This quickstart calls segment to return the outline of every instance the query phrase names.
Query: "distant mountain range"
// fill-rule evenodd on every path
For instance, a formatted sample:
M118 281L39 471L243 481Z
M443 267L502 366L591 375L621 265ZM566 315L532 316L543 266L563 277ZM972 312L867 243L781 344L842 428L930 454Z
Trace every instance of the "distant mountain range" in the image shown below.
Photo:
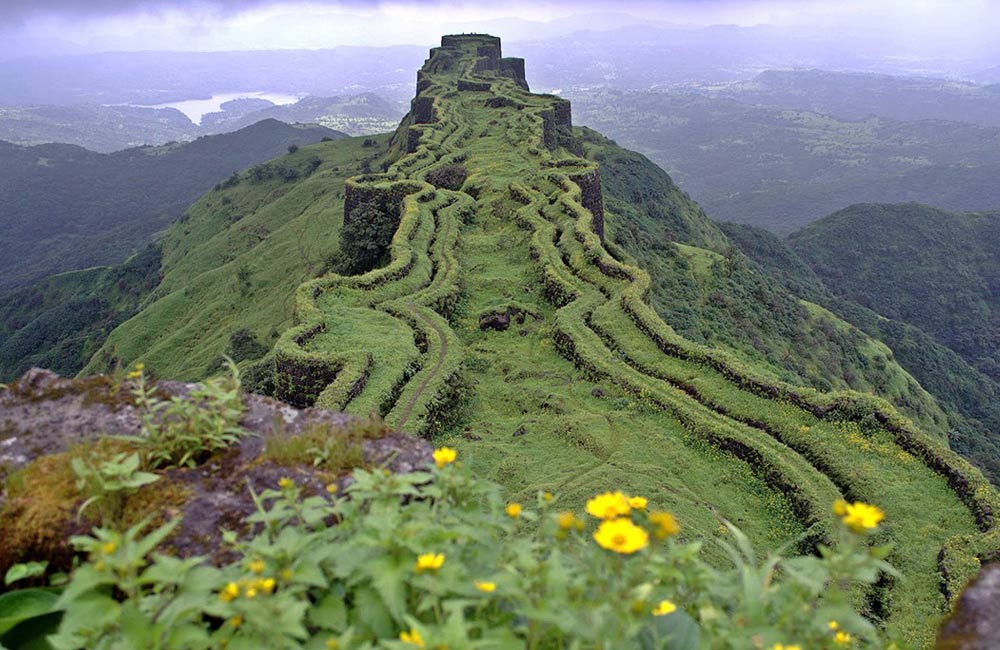
M74 145L53 144L24 147L0 141L0 293L50 274L89 267L117 263L150 242L154 234L176 220L198 196L233 173L276 156L291 147L345 137L342 133L318 126L294 126L270 119L229 134L202 137L190 143L130 149L110 154L96 153Z
M266 119L275 119L288 123L310 123L322 125L351 135L367 135L389 131L395 128L406 109L404 103L391 101L371 93L357 95L326 97L306 97L293 104L277 105L263 99L240 99L223 103L221 111L205 114L198 125L178 109L170 107L158 108L138 106L88 104L0 107L0 140L23 145L33 145L53 142L78 145L97 152L108 153L142 145L158 145L178 141L190 141L202 136L235 131Z

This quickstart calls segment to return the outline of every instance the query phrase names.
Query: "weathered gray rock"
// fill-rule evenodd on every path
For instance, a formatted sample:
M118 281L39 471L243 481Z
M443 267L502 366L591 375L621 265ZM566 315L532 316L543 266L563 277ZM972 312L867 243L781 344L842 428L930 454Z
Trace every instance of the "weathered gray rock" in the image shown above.
M1000 650L1000 564L992 564L984 567L977 578L968 586L961 596L954 612L942 626L936 646L937 650Z
M0 493L0 575L12 563L45 558L57 566L72 558L65 542L70 535L86 531L90 526L75 516L80 499L73 492L74 475L67 469L68 460L61 453L108 436L134 437L141 433L141 414L134 405L129 384L119 386L105 375L69 380L46 370L33 369L0 393L0 480L5 488ZM256 510L250 492L276 487L280 477L291 477L306 494L327 494L326 486L332 482L343 488L352 481L349 472L336 476L309 463L280 465L264 453L269 436L293 437L321 425L333 435L351 435L351 426L367 426L365 421L354 416L314 408L298 409L268 397L246 394L241 426L253 435L243 437L237 445L215 455L197 467L165 471L159 481L143 489L129 504L134 519L150 514L159 522L181 516L183 521L169 541L170 551L182 556L205 555L220 563L228 558L221 540L222 528L248 534L242 520ZM432 463L432 448L425 440L397 432L368 433L360 442L365 466L409 473ZM45 491L7 490L7 478L20 476L46 476ZM164 397L189 394L196 385L177 382L158 382L156 391ZM50 459L51 467L39 466Z

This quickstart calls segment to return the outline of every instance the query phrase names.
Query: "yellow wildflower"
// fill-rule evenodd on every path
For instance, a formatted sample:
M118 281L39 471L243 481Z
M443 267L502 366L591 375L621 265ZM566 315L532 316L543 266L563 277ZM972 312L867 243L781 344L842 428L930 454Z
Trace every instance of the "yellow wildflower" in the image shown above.
M326 491L330 494L335 494L338 490L338 486L335 484L331 483L326 486Z
M678 608L674 603L668 600L662 600L652 611L653 616L664 616L673 613Z
M444 447L437 449L433 452L433 456L435 463L438 468L442 468L451 463L454 462L457 456L457 452L453 449L448 447Z
M834 501L832 508L834 514L838 516L844 516L846 513L849 505L847 501L842 499L838 499Z
M145 367L144 363L140 362L135 364L134 368L138 371L143 371Z
M104 543L101 547L101 552L105 555L111 555L116 551L118 547L116 541L111 541Z
M568 530L574 527L577 520L577 517L571 512L560 512L557 516L557 522L561 530Z
M649 516L649 523L653 525L652 532L654 537L659 541L678 534L680 530L680 527L674 516L670 513L665 511L652 511Z
M329 650L338 650L340 646L338 638L334 638L330 637L325 643L325 647Z
M834 638L835 642L840 645L846 645L851 643L852 638L850 634L843 631L838 631Z
M247 585L245 589L244 593L247 599L251 599L255 598L258 592L257 588L251 585Z
M219 598L224 602L230 602L239 596L240 590L239 585L234 582L230 582L219 592Z
M294 487L295 483L291 478L287 477L281 477L278 482L279 487L283 489L289 489Z
M772 650L801 650L801 646L797 644L789 645L779 644L775 644L772 646Z
M424 647L425 644L419 632L415 629L411 628L410 632L404 631L400 633L399 637L401 641L420 647Z
M834 620L830 620L827 625L828 627L831 631L835 631L839 629L839 623Z
M647 532L626 518L603 521L594 534L595 541L603 548L622 554L629 554L639 551L648 545L649 537Z
M243 623L243 618L238 615L229 619L229 625L234 628L239 628Z
M514 502L507 505L505 509L507 515L512 518L518 518L522 511L522 506L518 503Z
M550 492L547 491L543 493L542 498L545 502L551 501L554 499L554 495Z
M132 371L127 374L127 379L132 380L137 380L141 378L143 374L141 371L135 370L137 371Z
M291 568L287 568L282 569L279 575L282 580L288 582L292 580L294 574Z
M485 593L490 593L495 591L497 586L496 583L488 581L475 581L474 584L477 589Z
M631 508L637 510L645 510L648 504L648 500L644 497L640 496L633 496L628 499L628 502Z
M620 516L628 515L631 510L628 497L619 491L612 493L610 492L598 495L588 501L586 505L586 511L594 517L607 520L614 519Z
M426 571L437 571L443 564L446 556L442 553L435 554L433 553L428 553L418 556L415 567L416 573L422 573Z
M273 592L275 587L276 581L272 578L266 578L257 581L255 585L257 589L266 594L269 594Z
M266 567L266 563L260 559L255 559L250 562L248 566L250 572L254 574L259 575L263 572Z
M861 533L867 530L874 530L883 519L885 515L882 510L875 506L861 502L854 502L856 503L846 505L841 516L844 524L852 531L857 533Z

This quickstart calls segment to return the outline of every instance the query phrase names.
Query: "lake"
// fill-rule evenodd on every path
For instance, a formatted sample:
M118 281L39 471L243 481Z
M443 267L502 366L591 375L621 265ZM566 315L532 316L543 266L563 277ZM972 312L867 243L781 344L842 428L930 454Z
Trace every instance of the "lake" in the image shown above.
M159 109L164 108L174 108L182 112L195 124L200 124L203 116L208 113L220 111L221 104L235 99L252 98L264 99L278 105L285 105L297 102L301 96L263 91L223 93L213 95L209 98L199 99L194 99L151 105L141 105L142 107ZM134 104L129 104L133 106L141 106Z

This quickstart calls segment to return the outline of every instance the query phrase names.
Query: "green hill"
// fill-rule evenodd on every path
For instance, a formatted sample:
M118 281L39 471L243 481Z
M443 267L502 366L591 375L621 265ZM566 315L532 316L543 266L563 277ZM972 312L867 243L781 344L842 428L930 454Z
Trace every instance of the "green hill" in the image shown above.
M788 242L836 294L854 300L885 317L913 324L962 356L970 364L997 382L1000 378L1000 213L957 214L918 204L887 205L861 204L848 207L791 235Z
M345 136L320 126L291 126L270 119L231 134L201 138L191 143L136 148L109 154L98 154L70 145L51 144L26 147L0 142L0 229L0 293L55 273L118 263L150 242L154 235L178 218L197 197L235 171L269 159L291 147Z
M674 510L690 539L720 539L720 516L740 525L755 543L771 548L800 538L804 548L827 538L835 523L829 505L837 498L869 500L885 508L889 523L876 541L889 544L902 579L886 579L864 598L866 614L919 646L926 646L955 593L980 562L1000 550L992 514L1000 502L981 474L945 446L946 418L932 397L894 361L891 350L815 303L802 301L734 248L725 235L661 170L590 131L573 129L568 101L527 91L522 60L502 58L498 38L469 35L444 38L420 71L410 114L391 139L349 140L305 147L204 196L162 239L163 280L140 312L117 328L84 372L139 360L160 377L200 378L215 368L221 354L238 347L244 370L256 388L297 404L381 414L389 425L457 447L478 473L499 480L512 499L528 500L540 490L559 492L570 507L607 488L647 494L654 505ZM319 159L311 174L292 180L274 170L307 167ZM872 391L905 407L913 423ZM708 557L726 562L717 545L708 543Z
M914 325L885 317L847 298L834 294L819 277L785 241L765 230L739 224L722 224L725 233L764 272L779 280L789 291L826 307L890 348L896 361L917 379L946 411L949 430L948 435L951 446L978 465L995 484L1000 483L1000 443L993 432L1000 431L1000 383L976 369L954 351Z

